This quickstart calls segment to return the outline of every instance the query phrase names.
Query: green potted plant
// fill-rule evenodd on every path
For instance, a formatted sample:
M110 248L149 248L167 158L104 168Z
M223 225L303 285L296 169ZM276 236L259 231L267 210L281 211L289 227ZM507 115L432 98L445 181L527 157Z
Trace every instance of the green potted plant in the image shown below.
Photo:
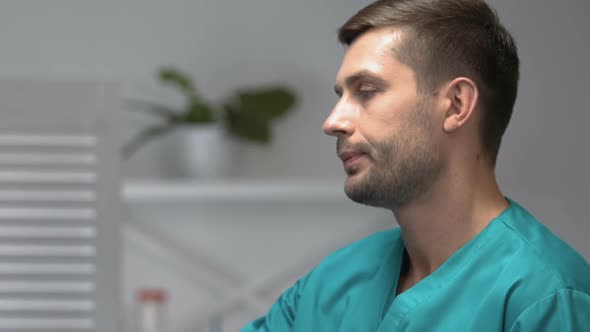
M236 150L234 140L262 143L269 143L272 138L271 125L273 121L291 111L297 103L297 95L290 89L280 85L250 89L239 89L228 98L218 103L213 103L205 99L198 91L189 75L174 67L167 66L159 69L157 75L159 81L176 89L187 99L184 106L180 111L153 104L145 104L142 110L158 117L160 122L141 131L123 146L122 153L124 159L128 159L145 144L160 136L171 134L179 136L175 141L175 157L181 160L184 175L214 177L225 175L233 162Z

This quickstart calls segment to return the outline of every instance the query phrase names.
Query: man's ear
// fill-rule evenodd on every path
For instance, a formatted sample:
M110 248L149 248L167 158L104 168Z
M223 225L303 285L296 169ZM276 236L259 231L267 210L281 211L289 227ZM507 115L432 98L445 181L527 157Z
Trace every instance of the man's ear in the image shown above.
M458 77L446 85L446 88L444 92L447 107L443 123L443 128L447 133L451 133L464 126L473 116L479 97L479 92L476 84L471 79L464 77Z

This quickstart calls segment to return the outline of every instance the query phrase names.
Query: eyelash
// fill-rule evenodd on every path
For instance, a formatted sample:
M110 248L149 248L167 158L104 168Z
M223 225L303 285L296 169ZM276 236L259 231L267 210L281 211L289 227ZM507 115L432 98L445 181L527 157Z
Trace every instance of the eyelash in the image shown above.
M372 87L365 87L363 90L363 84L361 84L357 90L355 94L356 97L361 100L364 101L369 99L379 92L380 91L376 88ZM337 91L336 93L338 97L338 99L342 98L342 93Z
M361 89L359 88L357 95L360 99L365 100L370 98L379 91L373 88L369 89Z

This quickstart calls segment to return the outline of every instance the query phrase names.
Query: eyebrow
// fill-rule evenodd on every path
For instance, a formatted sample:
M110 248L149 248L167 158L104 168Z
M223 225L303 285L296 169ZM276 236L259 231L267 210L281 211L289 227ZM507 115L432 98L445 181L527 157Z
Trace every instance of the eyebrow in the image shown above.
M382 78L377 76L371 72L367 70L362 70L350 76L345 79L345 86L350 86L360 81L367 81L374 84L381 86L386 86L389 84ZM335 93L341 97L343 88L341 85L335 84L334 89Z

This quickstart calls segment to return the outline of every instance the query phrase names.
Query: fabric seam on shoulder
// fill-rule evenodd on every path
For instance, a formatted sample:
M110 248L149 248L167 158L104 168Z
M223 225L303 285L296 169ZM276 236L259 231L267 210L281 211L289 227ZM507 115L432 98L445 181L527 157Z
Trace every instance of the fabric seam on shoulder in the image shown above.
M567 289L566 284L560 272L555 270L543 256L540 250L518 231L512 227L502 218L498 218L503 224L515 234L530 247L533 249L537 256L543 263L547 267L551 268L546 270L551 270L553 275L555 275L563 288L561 289Z
M515 325L523 315L524 315L535 306L540 303L558 295L559 293L564 292L579 293L583 295L588 296L590 297L590 294L573 289L564 287L559 289L552 293L536 301L525 308L518 316L513 323L508 331L512 331Z

